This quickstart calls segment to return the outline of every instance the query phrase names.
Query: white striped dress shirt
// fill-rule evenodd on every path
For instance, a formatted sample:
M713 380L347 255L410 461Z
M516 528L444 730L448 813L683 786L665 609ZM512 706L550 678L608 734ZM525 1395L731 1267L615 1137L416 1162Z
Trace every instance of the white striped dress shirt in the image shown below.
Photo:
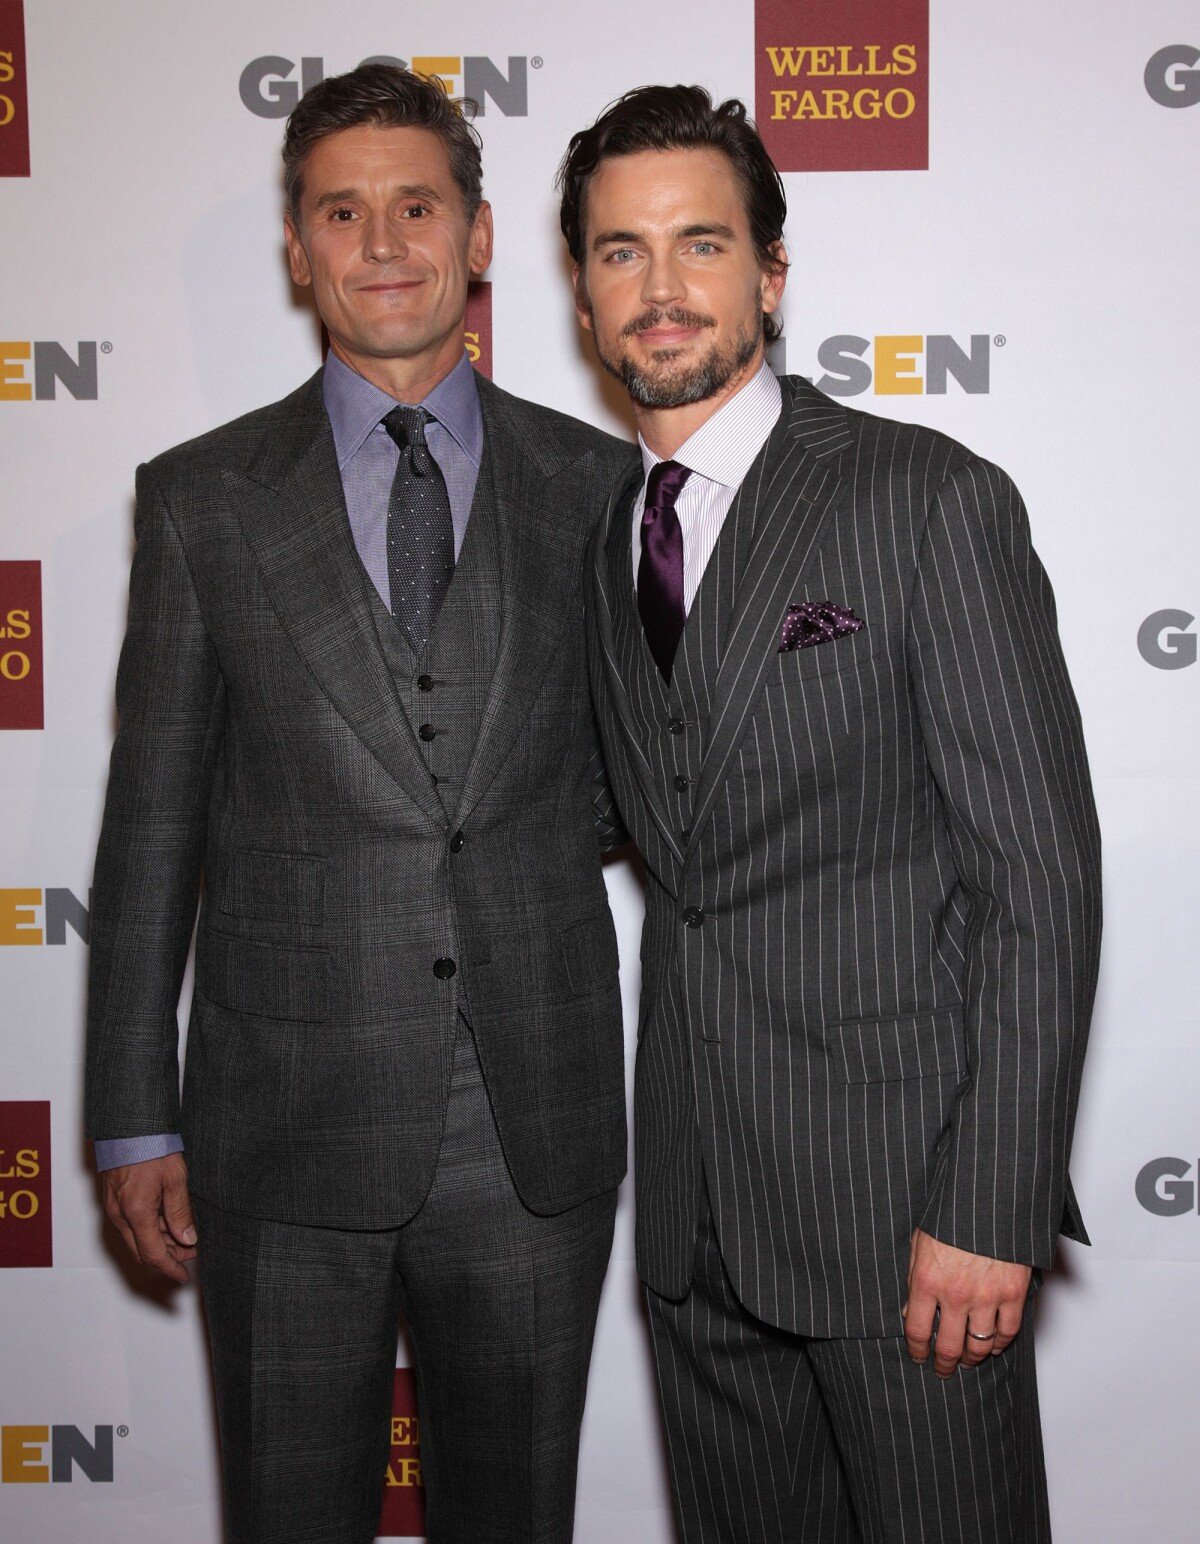
M736 492L782 413L782 392L777 379L765 361L756 374L682 444L671 459L689 468L692 473L679 495L675 507L682 531L684 552L684 610L689 612ZM661 460L639 437L644 476L632 510L632 561L635 588L641 555L641 526L648 475Z

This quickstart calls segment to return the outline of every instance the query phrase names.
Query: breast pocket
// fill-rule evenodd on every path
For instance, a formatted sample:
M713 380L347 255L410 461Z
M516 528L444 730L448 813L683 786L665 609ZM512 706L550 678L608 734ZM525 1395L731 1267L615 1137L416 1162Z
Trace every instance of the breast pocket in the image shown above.
M785 680L794 679L804 681L865 665L885 647L885 632L866 626L862 630L817 644L780 653L778 657L780 670Z

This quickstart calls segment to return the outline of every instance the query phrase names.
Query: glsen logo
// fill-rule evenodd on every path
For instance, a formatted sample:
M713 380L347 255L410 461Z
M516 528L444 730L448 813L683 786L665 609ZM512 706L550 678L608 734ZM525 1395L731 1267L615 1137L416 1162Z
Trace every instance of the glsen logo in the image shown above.
M793 0L756 0L756 122L768 150L780 171L927 169L928 163L928 0L806 0L802 7Z
M378 1532L381 1537L424 1537L425 1499L419 1453L419 1426L413 1377L409 1369L397 1368L395 1372L391 1432L391 1450L385 1482L381 1517Z
M540 57L508 56L506 70L486 56L415 55L410 62L394 56L376 55L361 62L390 64L437 79L450 96L465 96L477 104L478 116L485 116L489 100L505 116L528 116L528 66L541 67ZM327 76L323 57L306 55L297 62L282 55L264 55L250 61L241 72L238 89L244 107L262 118L282 118L288 115L304 93Z
M114 1478L114 1432L125 1436L126 1428L107 1425L94 1426L90 1437L75 1425L14 1425L0 1427L0 1478L5 1483L70 1483L78 1474L95 1483L112 1483Z
M816 357L825 373L814 380L818 388L832 396L855 396L871 390L878 395L945 395L950 378L967 394L989 394L992 339L988 334L972 334L965 346L949 335L876 335L873 340L855 335L834 335L822 341ZM1007 340L998 334L993 342L1000 347ZM873 364L866 356L873 353Z
M60 384L75 400L94 401L98 398L98 352L111 353L111 344L80 340L70 348L56 341L0 341L0 402L54 401Z
M1139 1172L1135 1181L1135 1194L1140 1205L1151 1214L1163 1217L1174 1217L1200 1211L1195 1173L1198 1166L1185 1159L1166 1156L1150 1160Z
M42 629L41 567L39 561L0 561L0 729L42 729L44 725L44 703Z
M51 1267L53 1263L50 1122L49 1101L1 1101L0 1106L0 1267L27 1268Z
M1140 626L1137 636L1137 647L1143 659L1156 668L1164 670L1179 670L1197 662L1197 634L1188 631L1196 620L1192 614L1179 609L1164 609L1151 614Z
M1144 84L1149 95L1159 105L1169 108L1185 108L1200 104L1200 49L1188 45L1178 44L1161 48L1148 60L1144 73Z
M27 71L23 8L23 0L0 0L0 176L25 177L30 176L30 156L28 122Z
M68 929L86 944L90 941L90 892L87 906L70 889L0 888L0 946L64 946Z
M464 341L469 360L474 368L489 379L493 377L492 320L492 285L485 281L478 281L470 284L464 323Z

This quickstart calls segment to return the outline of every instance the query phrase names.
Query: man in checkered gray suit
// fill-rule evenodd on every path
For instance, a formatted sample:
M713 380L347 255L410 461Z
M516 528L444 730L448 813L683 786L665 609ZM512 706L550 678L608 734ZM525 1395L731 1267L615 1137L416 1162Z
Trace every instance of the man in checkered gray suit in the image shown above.
M1001 470L939 434L849 410L794 376L777 382L763 360L786 278L783 186L742 106L681 85L632 91L571 142L559 181L580 319L633 400L643 464L619 482L595 545L591 588L592 676L612 790L647 864L648 885L635 1102L639 1269L646 1284L680 1525L687 1544L1044 1542L1050 1536L1027 1294L1062 1234L1085 1238L1066 1169L1100 946L1099 842L1079 720L1056 631L1054 602L1017 492Z
M291 397L159 457L138 474L137 552L117 690L120 718L95 874L86 1105L109 1214L139 1258L179 1281L196 1250L212 1346L230 1544L364 1544L375 1536L387 1460L398 1312L407 1314L416 1378L429 1540L464 1544L563 1544L571 1538L578 1439L594 1323L626 1152L620 995L599 847L610 838L580 623L584 545L630 449L560 414L519 401L474 375L462 344L468 281L488 267L492 230L473 129L437 83L377 64L313 87L289 119L284 151L288 247L294 281L312 288L332 346L324 369ZM194 997L181 1108L174 1017L202 876Z

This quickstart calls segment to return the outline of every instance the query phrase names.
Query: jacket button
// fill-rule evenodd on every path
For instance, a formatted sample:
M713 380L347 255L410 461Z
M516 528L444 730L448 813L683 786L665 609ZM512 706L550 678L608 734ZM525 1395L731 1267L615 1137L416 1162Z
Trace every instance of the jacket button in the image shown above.
M449 844L449 848L452 853L458 853L464 845L465 839L463 832L459 830L451 838Z
M419 737L422 741L429 742L435 738L437 731L431 724L425 723L420 726L418 730Z
M690 786L690 780L685 776L680 774L673 777L673 785L676 790L680 792L686 791Z
M689 907L682 913L682 918L686 926L690 928L696 928L702 926L704 919L704 913L699 908Z
M434 687L434 680L429 674L421 674L417 679L417 685L420 691L428 693L432 691Z
M683 732L685 728L685 722L681 719L677 717L673 717L668 722L666 727L671 734L677 735Z
M442 958L435 961L433 967L433 973L439 980L448 980L454 976L457 968L454 960L450 958Z

